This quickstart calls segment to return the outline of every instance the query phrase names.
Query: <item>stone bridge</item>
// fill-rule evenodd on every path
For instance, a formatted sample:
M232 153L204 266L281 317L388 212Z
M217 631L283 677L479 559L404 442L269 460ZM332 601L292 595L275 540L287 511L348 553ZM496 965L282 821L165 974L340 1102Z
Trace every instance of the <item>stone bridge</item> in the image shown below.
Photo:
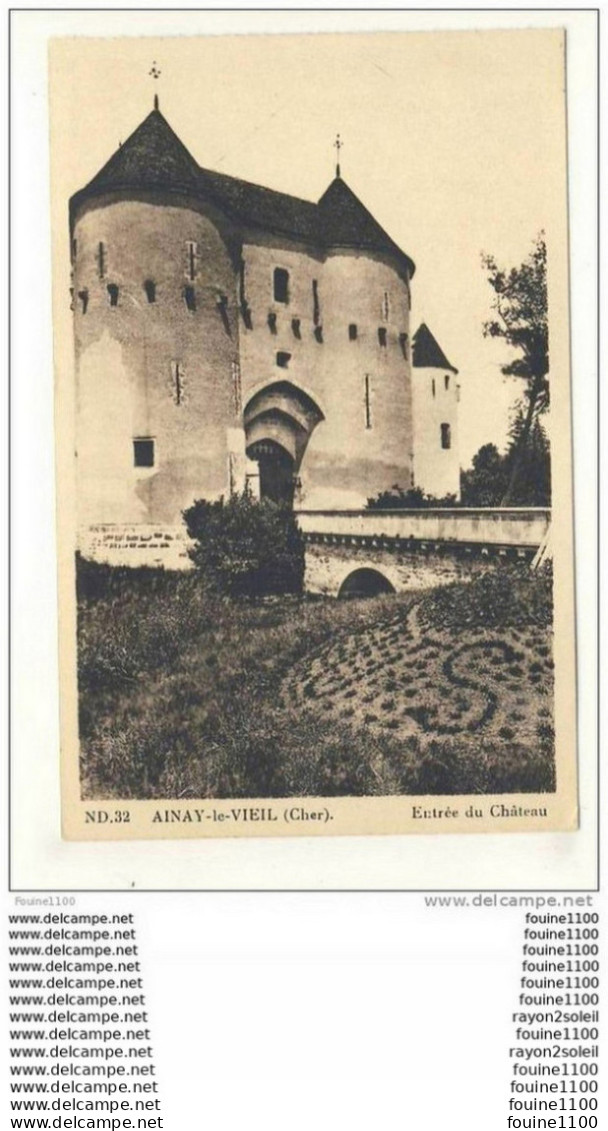
M450 509L383 511L296 511L306 542L306 587L309 592L338 596L418 589L471 577L475 573L509 560L530 560L546 542L551 510L538 508ZM169 569L189 569L186 532L183 526L107 525L86 528L79 537L79 548L84 557L116 565L159 566Z
M341 596L419 589L469 578L489 566L515 560L532 560L547 536L551 511L543 508L444 509L385 511L299 511L298 520L306 541L306 589L314 593Z

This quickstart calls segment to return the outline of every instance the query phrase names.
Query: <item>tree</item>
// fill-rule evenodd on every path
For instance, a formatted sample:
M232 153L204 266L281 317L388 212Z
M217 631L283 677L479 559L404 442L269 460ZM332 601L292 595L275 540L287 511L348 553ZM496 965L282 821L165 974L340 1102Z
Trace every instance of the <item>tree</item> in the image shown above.
M461 501L463 506L482 507L495 507L499 505L505 493L509 478L508 470L506 464L506 457L500 454L496 446L492 443L487 443L481 447L472 460L472 468L461 473Z
M549 369L546 265L547 256L544 233L540 232L527 259L519 266L508 270L499 268L493 256L483 255L482 262L495 295L492 305L497 317L484 323L484 336L501 337L518 352L514 358L500 367L503 374L521 379L526 383L523 396L524 408L521 428L513 451L509 478L501 504L506 505L512 502L524 465L526 452L534 423L549 404Z
M521 473L515 485L511 501L513 505L528 506L551 506L551 470L549 442L539 417L536 416L530 429L526 445L521 455ZM520 437L525 424L526 413L519 407L514 416L510 430L510 444L505 457L506 466L511 473L513 461L520 447Z
M472 467L461 474L461 502L463 506L480 507L495 507L502 504L511 478L513 462L520 448L520 437L525 421L524 412L520 409L515 416L510 431L510 444L505 454L501 454L493 443L484 444L472 459ZM549 444L540 422L537 418L533 423L521 461L521 472L511 494L510 505L525 506L549 506L551 501L551 486Z
M304 540L292 510L266 499L259 501L253 500L247 491L215 502L199 500L184 512L187 531L194 544L189 552L194 564L210 587L225 595L254 597L272 594L302 593L304 577Z

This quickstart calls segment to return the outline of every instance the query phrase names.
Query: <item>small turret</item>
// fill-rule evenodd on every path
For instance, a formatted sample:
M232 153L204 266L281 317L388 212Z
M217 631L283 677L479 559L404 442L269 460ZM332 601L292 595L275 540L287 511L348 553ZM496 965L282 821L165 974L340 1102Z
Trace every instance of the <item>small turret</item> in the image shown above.
M414 483L427 494L440 499L450 494L460 498L460 469L458 445L458 420L459 386L455 379L458 371L450 362L426 324L422 323L414 335L412 343L412 386L414 433Z

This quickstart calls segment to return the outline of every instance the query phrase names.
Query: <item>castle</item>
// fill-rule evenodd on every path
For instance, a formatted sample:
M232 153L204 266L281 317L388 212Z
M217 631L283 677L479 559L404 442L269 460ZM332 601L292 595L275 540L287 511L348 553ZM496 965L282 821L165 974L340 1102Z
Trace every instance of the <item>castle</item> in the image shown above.
M126 530L125 538L166 538L181 525L181 512L197 498L215 498L243 488L305 511L360 509L369 497L394 486L418 486L433 496L459 495L457 374L426 325L410 333L413 261L398 247L343 180L339 172L316 204L200 167L170 127L155 101L155 107L94 178L69 201L76 372L76 428L78 519L80 532L102 532L106 548Z

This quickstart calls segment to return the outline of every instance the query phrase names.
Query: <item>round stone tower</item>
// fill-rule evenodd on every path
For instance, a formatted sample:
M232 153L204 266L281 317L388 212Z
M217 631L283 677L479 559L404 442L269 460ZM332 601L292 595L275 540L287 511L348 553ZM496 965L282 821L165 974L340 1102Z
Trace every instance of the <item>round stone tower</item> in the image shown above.
M80 524L179 524L182 510L198 497L216 497L230 489L230 476L238 474L245 457L240 389L234 234L226 217L200 196L197 165L156 108L88 186L71 199L73 298L77 391L77 469Z

